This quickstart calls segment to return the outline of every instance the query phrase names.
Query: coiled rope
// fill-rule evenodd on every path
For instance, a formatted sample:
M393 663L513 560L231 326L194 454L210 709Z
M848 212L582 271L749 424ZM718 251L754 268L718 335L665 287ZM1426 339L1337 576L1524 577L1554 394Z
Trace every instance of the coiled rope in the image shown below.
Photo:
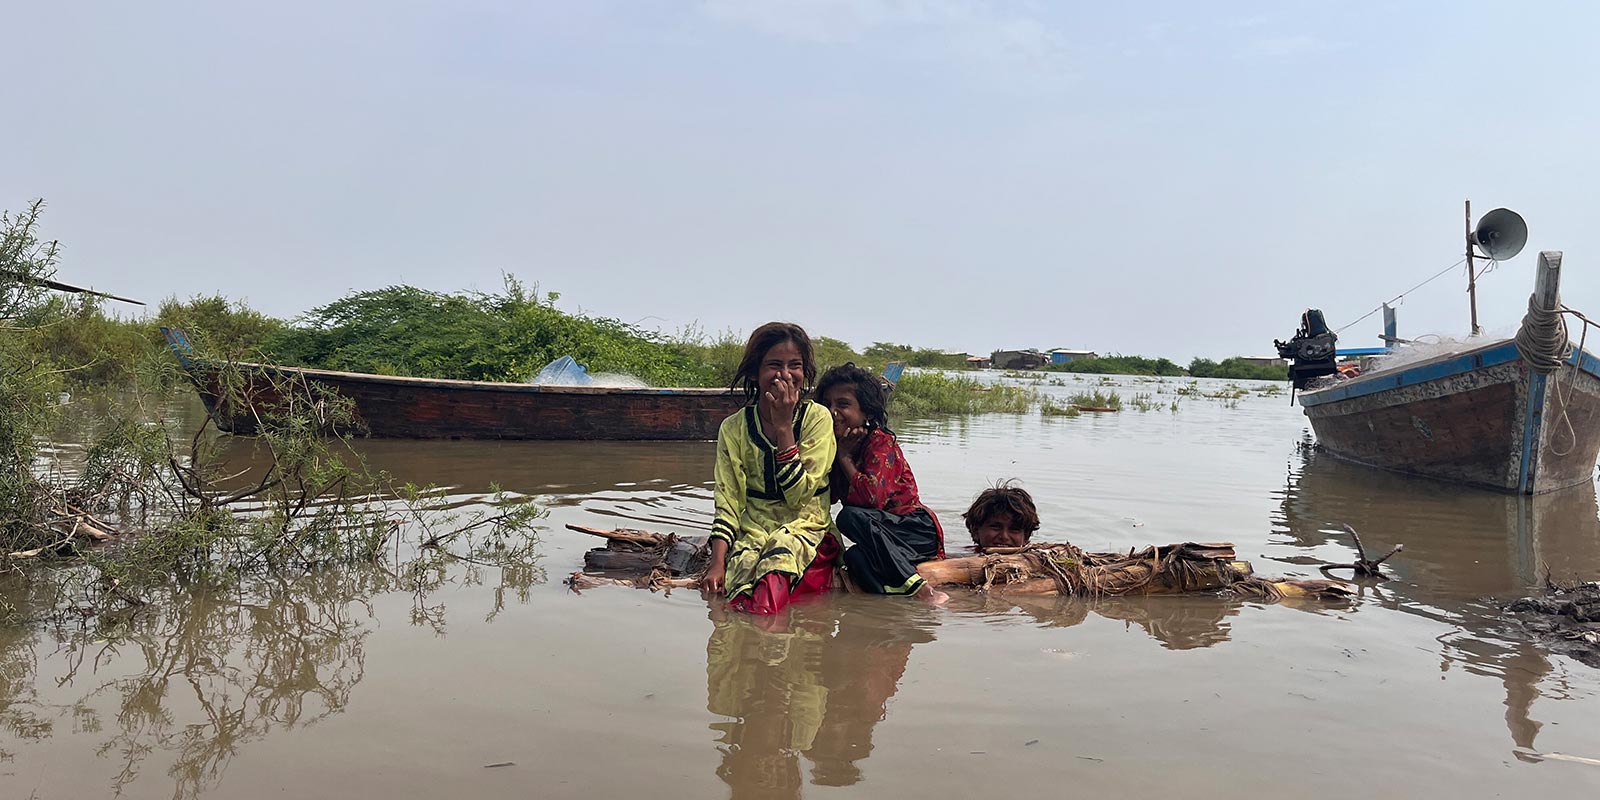
M1580 353L1584 351L1588 329L1592 326L1600 327L1580 312L1558 302L1555 309L1540 309L1531 294L1528 313L1524 318L1515 340L1519 354L1529 365L1530 369L1548 375L1570 360L1573 350L1564 319L1564 315L1573 315L1583 324L1577 349ZM1569 444L1566 450L1557 450L1552 436L1551 453L1559 457L1567 456L1577 444L1576 433L1567 410L1579 368L1574 368L1568 373L1564 394L1558 382L1554 394L1560 407L1560 418L1566 429Z
M1530 295L1528 310L1515 337L1518 352L1531 369L1542 374L1547 374L1560 368L1570 357L1572 348L1563 316L1564 309L1557 300L1556 307L1551 309L1539 308L1535 295Z

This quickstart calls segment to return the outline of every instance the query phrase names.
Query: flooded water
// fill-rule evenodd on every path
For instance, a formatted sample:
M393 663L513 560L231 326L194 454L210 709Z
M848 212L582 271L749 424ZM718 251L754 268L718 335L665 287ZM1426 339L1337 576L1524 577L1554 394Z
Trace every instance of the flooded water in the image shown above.
M1352 606L1265 605L1196 597L1086 601L958 596L943 610L885 597L839 596L799 607L776 627L718 611L694 594L602 589L574 595L561 584L594 541L561 528L567 523L701 533L710 523L712 444L362 442L370 464L413 482L444 485L456 504L482 503L494 484L547 505L538 570L461 569L424 595L375 570L325 573L264 590L247 600L192 597L125 620L0 632L0 798L153 797L826 797L853 789L883 796L1094 794L1195 796L1287 792L1300 797L1514 796L1600 789L1600 766L1528 757L1527 749L1600 759L1600 670L1542 651L1483 598L1518 595L1544 575L1600 577L1600 519L1592 486L1530 501L1452 488L1338 463L1306 449L1307 424L1285 395L1214 398L1175 394L1186 382L1118 381L1123 398L1148 392L1152 410L1066 418L999 416L901 423L898 433L929 503L959 545L960 512L985 484L1015 477L1039 500L1044 538L1101 550L1193 540L1231 540L1260 573L1314 577L1316 561L1351 561L1350 524L1374 550L1404 542L1393 580L1366 588ZM1067 380L1042 390L1060 396L1096 383Z

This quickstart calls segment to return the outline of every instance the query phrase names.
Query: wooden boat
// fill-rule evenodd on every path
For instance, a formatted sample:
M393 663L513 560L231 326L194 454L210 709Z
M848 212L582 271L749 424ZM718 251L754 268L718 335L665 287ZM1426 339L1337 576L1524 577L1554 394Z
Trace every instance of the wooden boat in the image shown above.
M380 438L427 439L594 440L714 440L721 421L742 404L742 397L724 388L622 388L579 386L556 386L392 376L238 362L235 373L248 383L241 392L258 402L274 403L283 386L316 384L353 402L357 433ZM162 330L194 383L206 408L222 431L250 435L258 428L252 415L218 400L227 395L220 386L224 371L195 360L183 332L173 329Z
M284 387L316 385L352 401L357 422L355 433L378 438L419 439L595 440L642 440L714 441L720 422L743 405L743 396L724 388L632 388L542 385L392 376L237 362L231 372L247 383L240 393L259 403L276 403ZM224 371L194 359L192 349L181 329L161 329L195 385L209 413L222 431L245 435L256 433L257 423L249 412L218 400L228 394L221 387ZM896 382L904 365L898 362L885 371L885 380Z
M390 376L244 363L238 365L252 379L248 392L258 399L269 399L272 385L286 379L319 384L353 401L360 434L384 438L427 439L640 440L714 440L721 421L741 405L743 397L719 388L626 388L553 386ZM224 413L216 399L222 395L217 371L197 370L201 398L222 431L250 435L257 429L254 420L245 413Z
M1305 381L1299 401L1323 450L1337 457L1371 466L1505 492L1540 494L1592 481L1600 447L1600 359L1568 341L1558 294L1561 254L1552 250L1540 254L1535 293L1518 337L1484 341L1467 349L1385 369L1381 366L1345 380L1335 376ZM1308 363L1296 362L1296 385L1299 389ZM1332 373L1332 352L1325 359Z

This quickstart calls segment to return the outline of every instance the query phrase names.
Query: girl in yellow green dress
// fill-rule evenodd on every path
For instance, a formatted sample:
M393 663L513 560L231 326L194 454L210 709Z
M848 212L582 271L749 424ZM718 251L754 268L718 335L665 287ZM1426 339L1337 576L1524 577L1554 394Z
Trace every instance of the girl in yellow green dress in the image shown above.
M830 591L840 546L830 533L829 474L835 460L834 424L830 412L802 396L817 378L812 342L801 326L773 321L755 330L747 343L732 386L744 390L746 406L723 421L718 434L710 563L701 584L706 594L725 593L732 608L759 614L776 614L797 598Z

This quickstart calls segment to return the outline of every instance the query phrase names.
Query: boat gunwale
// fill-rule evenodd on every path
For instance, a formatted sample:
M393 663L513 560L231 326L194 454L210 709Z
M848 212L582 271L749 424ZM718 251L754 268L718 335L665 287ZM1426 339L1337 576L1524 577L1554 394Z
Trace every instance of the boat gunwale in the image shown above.
M1349 400L1451 377L1473 371L1521 360L1514 338L1504 338L1464 351L1444 354L1402 367L1369 373L1331 386L1299 393L1300 406L1307 409L1331 403ZM1575 345L1566 363L1600 378L1600 359Z
M729 388L709 387L615 387L593 386L549 386L503 382L429 378L410 376L392 376L250 362L229 362L235 366L300 374L312 379L404 386L408 387L499 392L566 395L641 396L693 396L706 397L731 396L735 393Z

